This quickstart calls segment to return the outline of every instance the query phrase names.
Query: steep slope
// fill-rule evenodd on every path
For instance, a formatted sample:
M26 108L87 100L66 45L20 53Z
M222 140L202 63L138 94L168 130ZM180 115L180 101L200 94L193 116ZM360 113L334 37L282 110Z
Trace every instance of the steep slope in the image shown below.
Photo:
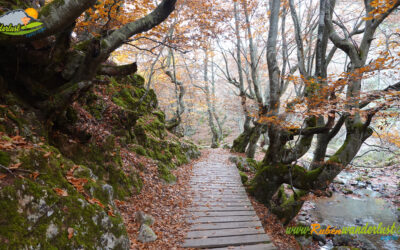
M157 98L152 90L146 91L143 85L143 78L138 75L117 79L99 76L98 83L89 93L60 114L60 118L53 124L46 123L38 111L9 93L1 94L0 99L0 222L0 248L19 248L51 249L55 247L65 249L89 249L93 248L120 249L129 249L129 241L123 221L116 205L120 201L140 192L142 185L141 176L145 174L147 164L156 164L161 178L170 183L176 179L170 172L171 169L188 162L199 155L197 148L192 143L179 139L165 130L165 115L157 109ZM0 89L5 83L0 80Z

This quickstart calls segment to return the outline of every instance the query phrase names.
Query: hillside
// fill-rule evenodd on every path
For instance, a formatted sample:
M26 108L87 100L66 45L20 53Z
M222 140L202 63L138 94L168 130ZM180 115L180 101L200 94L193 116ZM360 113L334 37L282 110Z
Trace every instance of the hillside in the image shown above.
M0 176L0 242L14 248L37 248L50 249L56 246L63 249L86 248L129 248L129 241L124 223L117 207L118 203L142 191L142 179L146 174L146 168L153 165L157 166L159 175L163 179L165 184L175 182L175 176L169 171L199 156L199 152L194 144L184 140L180 140L165 129L165 115L157 109L157 98L152 89L147 92L143 85L144 79L137 74L119 79L103 77L97 79L98 83L88 94L81 97L61 115L56 124L46 124L44 118L38 116L37 111L10 93L2 95L0 109L0 162L2 170Z

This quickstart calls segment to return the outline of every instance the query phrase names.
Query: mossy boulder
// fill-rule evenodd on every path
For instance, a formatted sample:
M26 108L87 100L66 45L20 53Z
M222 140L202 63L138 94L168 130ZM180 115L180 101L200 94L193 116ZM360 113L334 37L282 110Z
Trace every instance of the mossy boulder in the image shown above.
M107 214L110 207L117 211L114 203L114 192L112 187L99 179L90 169L84 166L75 167L73 178L86 180L81 192L65 178L75 165L72 161L63 157L56 148L45 145L21 151L17 151L13 158L22 163L20 168L33 173L38 173L37 177L27 176L23 178L16 177L12 179L12 185L0 186L0 224L0 245L5 245L13 249L52 249L56 246L65 249L91 249L95 248L110 249L118 248L123 249L129 249L129 240L121 217L118 212L113 217ZM90 199L98 199L101 205L89 203ZM72 231L71 237L68 230ZM58 193L61 189L64 193Z

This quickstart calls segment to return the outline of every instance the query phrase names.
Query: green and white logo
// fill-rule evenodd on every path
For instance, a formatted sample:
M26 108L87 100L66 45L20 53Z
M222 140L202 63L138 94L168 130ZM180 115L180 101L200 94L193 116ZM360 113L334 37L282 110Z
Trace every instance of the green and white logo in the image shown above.
M38 20L38 13L34 8L29 8L23 11L22 9L10 11L0 17L0 33L7 34L5 35L19 36L23 35L30 36L37 33L42 31L45 29L43 23Z

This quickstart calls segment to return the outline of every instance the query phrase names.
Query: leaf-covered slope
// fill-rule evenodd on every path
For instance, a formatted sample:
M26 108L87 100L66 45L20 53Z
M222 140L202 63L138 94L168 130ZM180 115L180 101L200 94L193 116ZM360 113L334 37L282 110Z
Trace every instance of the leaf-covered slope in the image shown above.
M90 249L94 248L109 249L129 249L129 241L124 224L118 209L119 201L140 192L142 185L141 176L146 175L146 167L150 164L158 166L160 175L167 183L176 180L169 170L198 156L197 148L189 142L180 140L165 130L165 115L157 109L157 97L151 89L147 94L143 86L143 79L137 75L122 79L99 79L103 84L97 86L61 114L60 118L53 124L46 124L32 107L27 106L20 100L9 94L3 94L0 98L0 192L0 248L23 248L46 249L58 248L69 249Z

